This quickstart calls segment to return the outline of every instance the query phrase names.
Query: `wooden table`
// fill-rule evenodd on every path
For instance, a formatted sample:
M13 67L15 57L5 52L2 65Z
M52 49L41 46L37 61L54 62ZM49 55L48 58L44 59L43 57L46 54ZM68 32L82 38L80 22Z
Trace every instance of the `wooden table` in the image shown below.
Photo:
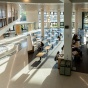
M58 68L60 68L60 64L61 60L65 59L64 58L64 54L62 57L59 55L58 60Z
M48 51L51 47L52 46L46 46L45 49L45 51L46 49L48 54Z
M40 52L35 56L40 57L40 61L41 61L41 57L45 54L44 52Z

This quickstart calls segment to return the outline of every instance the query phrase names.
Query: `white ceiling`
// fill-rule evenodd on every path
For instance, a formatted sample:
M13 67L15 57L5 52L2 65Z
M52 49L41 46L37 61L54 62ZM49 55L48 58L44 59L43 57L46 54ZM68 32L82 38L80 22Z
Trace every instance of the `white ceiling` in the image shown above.
M44 11L56 11L61 9L59 8L63 8L64 4L63 6L63 2L62 4L20 4L22 9L29 11L29 10L32 11L38 10L39 11L42 9L44 9Z
M39 11L44 8L44 11L57 11L55 12L60 11L64 11L64 3L30 3L32 4L26 3L11 3L13 7L14 4L15 6L18 10L18 6L20 8L21 5L21 9L28 11ZM73 11L75 11L75 9L79 10L88 11L88 3L73 3ZM0 3L0 7L2 4L3 3Z
M44 9L44 11L57 11L55 12L59 11L57 10L64 11L64 4L62 3L56 3L52 4L51 2L51 4L47 3L45 4L20 4L20 5L23 10L30 11L36 11L34 10L41 11L39 10ZM73 6L73 11L75 11L75 9L80 10L87 10L88 12L88 3L74 3Z

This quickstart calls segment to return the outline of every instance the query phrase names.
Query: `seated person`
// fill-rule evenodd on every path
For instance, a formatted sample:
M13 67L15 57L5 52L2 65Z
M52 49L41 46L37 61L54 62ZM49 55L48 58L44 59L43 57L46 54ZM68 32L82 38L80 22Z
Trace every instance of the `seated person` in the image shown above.
M80 59L81 56L82 58L82 52L79 48L75 47L73 48L72 49L72 53L74 56L74 58Z
M64 44L61 49L61 51L62 49L61 54L64 54Z
M58 51L55 57L55 61L59 59L58 58L60 54L60 52Z
M78 41L72 41L72 47L75 47L79 48L80 46L80 42Z
M60 36L63 37L63 36L60 32Z
M77 34L74 34L73 39L72 37L72 41L76 42L81 40L79 39Z
M61 40L60 36L56 37L60 40Z
M44 44L42 41L38 47L39 52L40 51L43 50Z

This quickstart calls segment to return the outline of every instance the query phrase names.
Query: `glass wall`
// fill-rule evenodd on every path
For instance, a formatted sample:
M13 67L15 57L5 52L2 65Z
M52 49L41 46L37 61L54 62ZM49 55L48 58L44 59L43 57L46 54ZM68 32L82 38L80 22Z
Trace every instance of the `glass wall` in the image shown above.
M38 28L41 28L41 12L38 12L38 25L39 23Z
M73 12L72 15L72 28L75 28L75 12Z
M57 23L57 12L50 12L50 27L52 28L53 27L57 27L58 26Z
M88 12L82 12L82 29L88 29Z
M56 27L57 28L58 27L57 20L57 12L49 12L51 13L44 12L44 28L47 28L48 21L50 24L51 29L52 28ZM60 12L60 28L64 28L64 12ZM75 27L74 23L75 25L75 12L73 12L72 15L72 27L73 29ZM41 12L38 12L38 16L39 24L39 28L41 28Z
M50 25L50 27L57 27L57 12L53 12L47 13L49 12L44 12L44 28L48 28L47 27L48 22ZM41 12L38 12L38 18L39 24L39 28L41 28Z
M20 16L20 21L26 21L26 12L25 11L21 11Z
M64 12L60 12L60 28L64 28Z

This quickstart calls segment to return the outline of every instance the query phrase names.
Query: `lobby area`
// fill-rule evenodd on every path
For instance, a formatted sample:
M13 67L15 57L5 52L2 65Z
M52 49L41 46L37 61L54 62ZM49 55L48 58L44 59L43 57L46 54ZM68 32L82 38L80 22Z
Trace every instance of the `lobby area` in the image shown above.
M10 0L0 0L0 88L88 88L88 1L86 0L50 0L46 1L40 0L34 1L36 0L18 0L14 1Z

